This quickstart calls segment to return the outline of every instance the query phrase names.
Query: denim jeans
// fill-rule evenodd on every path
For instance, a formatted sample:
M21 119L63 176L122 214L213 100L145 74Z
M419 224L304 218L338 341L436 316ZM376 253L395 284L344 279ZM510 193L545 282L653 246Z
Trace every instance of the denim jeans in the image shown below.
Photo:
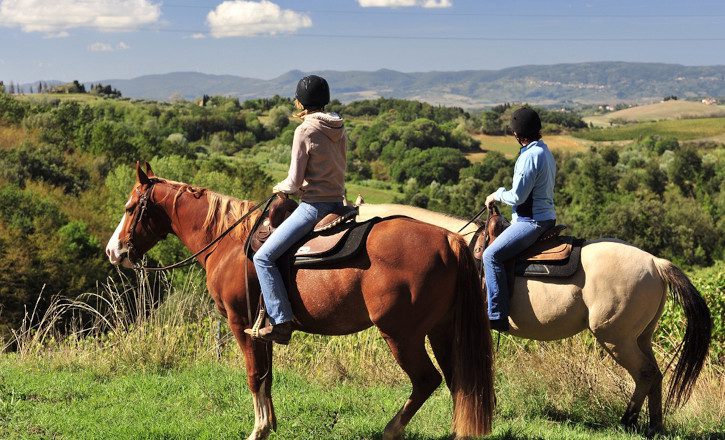
M260 284L265 305L271 324L275 325L293 320L293 315L291 305L279 270L276 264L277 260L294 244L311 231L319 220L340 206L342 206L342 202L301 202L293 212L271 235L255 254L253 260Z
M547 220L545 221L518 221L513 223L498 236L485 250L482 257L485 274L485 281L488 299L488 314L490 319L507 319L509 312L509 296L507 275L503 264L522 252L530 246L547 230L555 225L555 220Z

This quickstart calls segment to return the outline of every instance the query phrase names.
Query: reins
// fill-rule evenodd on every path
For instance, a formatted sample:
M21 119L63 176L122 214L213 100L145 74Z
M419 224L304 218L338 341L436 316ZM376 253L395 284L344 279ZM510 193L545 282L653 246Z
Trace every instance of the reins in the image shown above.
M246 213L238 219L217 237L198 251L189 257L179 262L170 265L159 267L148 267L141 264L136 264L133 268L140 270L151 272L155 272L164 271L187 266L192 265L197 257L212 247L227 235L237 226L241 223L255 211L265 204L265 210L267 205L276 194L272 194L271 196L254 206ZM146 210L146 203L144 203L139 216L134 221L134 230L136 224L139 222L143 214ZM151 186L142 197L145 197L153 188L153 184ZM147 202L149 198L148 197L144 200Z
M462 227L456 232L460 234L467 226L468 226L477 220L483 213L487 208L484 204L484 207L477 213ZM489 215L490 217L490 212Z

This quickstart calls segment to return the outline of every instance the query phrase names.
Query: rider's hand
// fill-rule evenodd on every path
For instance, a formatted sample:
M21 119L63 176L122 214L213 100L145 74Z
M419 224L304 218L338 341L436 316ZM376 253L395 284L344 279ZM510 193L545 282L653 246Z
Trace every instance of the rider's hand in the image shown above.
M497 201L495 198L495 193L491 193L493 194L488 195L485 201L485 205L489 208L492 208L496 202Z

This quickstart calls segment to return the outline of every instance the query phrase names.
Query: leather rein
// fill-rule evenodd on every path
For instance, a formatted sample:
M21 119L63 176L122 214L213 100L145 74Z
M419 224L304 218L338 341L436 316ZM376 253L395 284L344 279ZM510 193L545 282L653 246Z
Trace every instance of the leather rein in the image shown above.
M276 194L272 194L270 197L254 206L246 213L238 219L217 237L191 256L179 262L170 265L159 267L148 267L138 263L134 264L134 269L152 272L164 271L187 266L194 264L197 257L208 250L221 240L255 211L264 205L265 207ZM163 182L160 180L152 179L145 191L139 198L139 202L134 212L130 231L126 243L129 258L134 250L133 242L137 225L141 221L148 210L152 194L156 183Z

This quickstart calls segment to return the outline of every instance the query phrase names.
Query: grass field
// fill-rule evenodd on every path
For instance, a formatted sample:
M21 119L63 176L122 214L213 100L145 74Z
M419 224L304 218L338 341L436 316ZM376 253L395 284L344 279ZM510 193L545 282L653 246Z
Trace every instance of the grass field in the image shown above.
M57 99L63 101L77 101L86 103L101 99L103 99L96 95L85 93L86 94L80 93L79 94L71 93L67 94L63 93L43 93L39 94L34 94L14 95L17 99L31 102Z
M480 134L473 137L481 142L481 152L470 153L465 156L472 162L480 161L485 155L487 151L497 151L510 158L515 157L518 153L520 148L512 136L496 136ZM542 138L552 150L576 152L585 150L587 145L592 143L569 135L546 135Z
M126 368L115 372L77 362L56 363L37 359L18 360L15 355L2 355L0 359L0 439L244 439L254 424L251 396L247 389L242 361L236 356L220 362L206 361L169 369ZM629 388L607 362L591 357L580 365L574 358L581 349L571 345L550 349L543 347L527 353L504 339L502 352L513 349L514 353L500 353L497 382L499 406L491 439L640 439L642 431L626 432L617 425ZM312 373L288 365L276 369L273 392L279 426L272 439L379 439L387 421L393 416L410 392L410 386L403 380L375 380L372 372L363 380L327 376L315 379ZM689 405L668 417L668 438L700 439L719 438L725 430L721 416L710 401L704 411L701 407ZM441 386L413 419L407 430L407 439L444 440L450 435L451 401L447 388ZM309 340L324 348L325 338L308 338L305 342L295 335L296 350L310 349ZM579 381L580 390L564 390L553 375L559 375L559 381ZM708 393L715 395L718 383L711 377L707 379ZM566 355L575 365L565 365L555 359ZM613 384L624 389L603 390ZM398 369L390 360L384 366ZM553 373L541 373L544 368L554 369ZM337 369L346 367L344 361L338 362Z
M725 134L725 118L704 118L700 119L694 119L672 120L631 124L608 128L583 130L573 133L574 136L591 141L612 141L635 140L648 136L675 137L682 141L693 140L718 139Z
M700 102L674 100L638 106L602 115L596 115L583 118L584 121L600 127L608 127L613 120L633 122L658 121L663 120L720 117L725 116L725 105L707 105Z
M253 426L253 412L240 353L227 330L222 331L221 357L215 356L216 312L202 285L171 291L163 303L144 302L144 296L123 281L109 299L113 308L126 303L128 294L153 311L150 316L127 321L123 314L112 313L120 323L95 338L72 339L63 343L56 338L37 339L41 331L26 332L17 353L0 353L0 439L244 439ZM637 431L625 432L618 423L634 384L587 333L564 341L543 343L502 336L495 355L497 407L491 438L505 440L573 439L643 439L647 417L644 410ZM376 329L370 329L350 336L330 337L297 333L288 347L275 346L273 395L279 426L270 439L380 439L384 427L410 394L410 384ZM708 360L688 404L665 416L666 438L678 439L725 439L725 371L716 354ZM449 439L452 401L446 388L441 386L411 421L406 439L429 440ZM710 297L722 292L722 264L693 273L693 282ZM668 305L658 336L666 342L678 328ZM670 359L672 351L659 344L655 351L663 368ZM722 353L723 336L716 327L714 346ZM196 268L189 273L191 281L200 272ZM156 278L142 285L157 285Z

